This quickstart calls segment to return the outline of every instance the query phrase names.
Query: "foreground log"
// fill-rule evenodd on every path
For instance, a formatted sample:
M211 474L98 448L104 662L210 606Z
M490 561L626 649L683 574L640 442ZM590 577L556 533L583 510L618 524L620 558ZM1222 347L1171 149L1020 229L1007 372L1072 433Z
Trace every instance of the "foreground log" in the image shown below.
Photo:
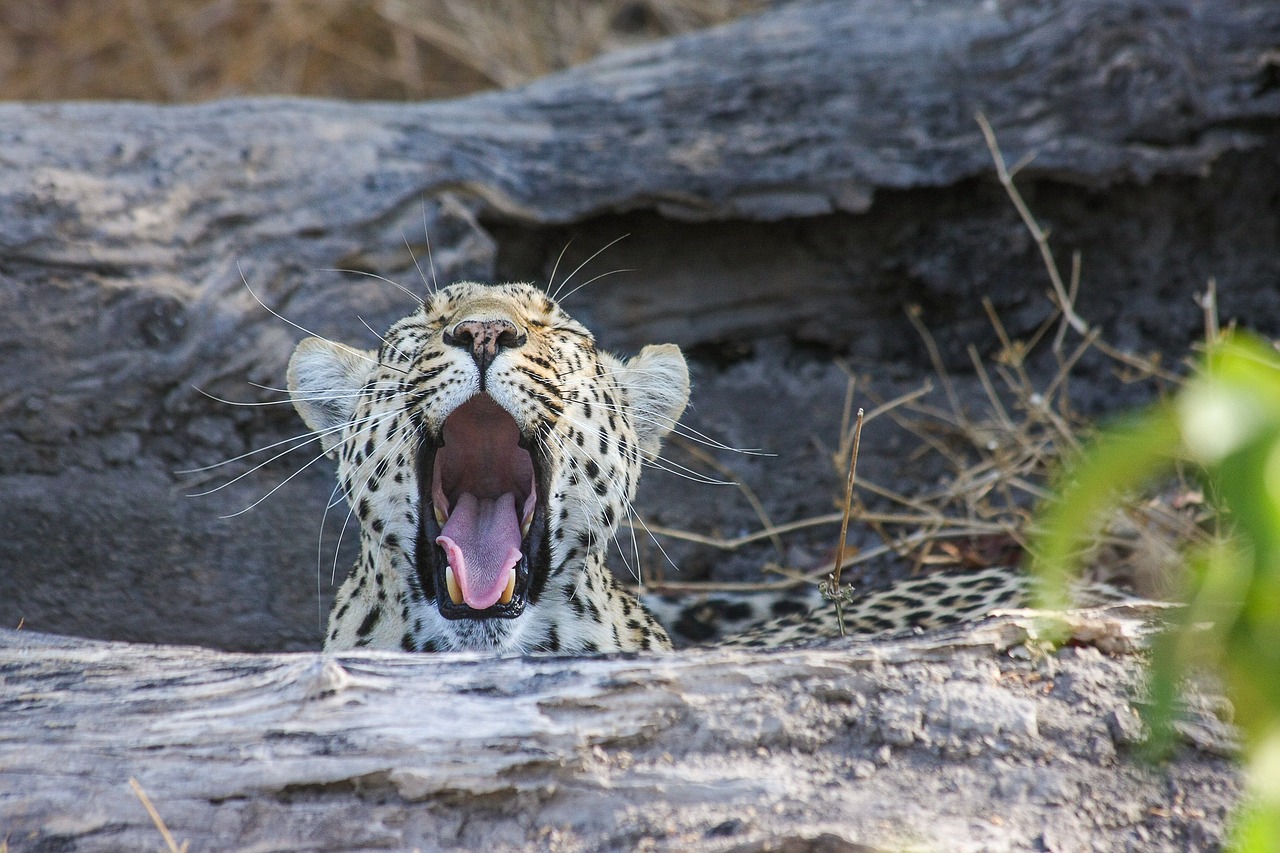
M135 777L174 836L197 850L371 849L848 851L914 845L946 850L1203 849L1219 844L1237 789L1230 733L1214 714L1221 702L1193 693L1184 742L1167 767L1146 767L1132 754L1143 733L1134 709L1145 614L1117 610L1078 613L1052 621L1074 644L1055 653L1036 639L1048 624L1027 614L1004 615L965 632L763 654L724 650L629 658L491 660L462 656L288 654L268 656L85 641L0 631L3 730L0 736L0 830L13 850L141 850L161 847L160 835L128 783Z
M598 267L642 269L595 284L572 304L610 348L670 340L691 349L746 346L765 333L899 365L918 349L901 316L903 301L947 306L946 329L989 331L979 296L1013 307L1033 329L1043 315L1036 258L1001 194L974 186L991 168L973 113L987 112L1011 161L1037 153L1020 178L1088 188L1151 186L1119 203L1112 221L1094 196L1068 197L1067 210L1085 210L1054 233L1091 228L1084 289L1136 330L1195 329L1200 318L1189 294L1216 275L1225 307L1251 318L1274 317L1274 156L1280 107L1276 54L1280 25L1272 0L1062 0L1038 3L793 2L759 17L607 58L524 88L452 102L404 105L260 99L175 107L122 104L0 105L4 161L0 179L0 506L0 624L115 639L196 643L247 650L315 647L318 585L328 591L337 528L316 548L331 473L314 467L252 512L227 521L302 466L302 453L202 500L183 497L220 484L217 471L175 476L296 434L301 426L286 408L235 408L201 394L259 403L278 397L250 383L279 388L297 331L266 312L254 295L308 329L349 340L390 324L413 305L401 291L329 268L359 268L417 287L429 230L440 279L494 277L500 252L538 251L522 274L544 278L572 233L536 231L628 211L650 211L646 219L604 225L573 243L582 258L630 230ZM813 443L807 399L754 413L735 443L779 452ZM753 517L709 518L706 496L671 483L657 503L697 530L754 523ZM707 370L693 401L703 429L723 439L742 394L716 402L717 376ZM788 495L776 475L756 487L778 518L820 494L821 459ZM783 369L764 363L771 400L786 381ZM844 378L834 370L824 398L840 399ZM881 456L870 433L867 465Z

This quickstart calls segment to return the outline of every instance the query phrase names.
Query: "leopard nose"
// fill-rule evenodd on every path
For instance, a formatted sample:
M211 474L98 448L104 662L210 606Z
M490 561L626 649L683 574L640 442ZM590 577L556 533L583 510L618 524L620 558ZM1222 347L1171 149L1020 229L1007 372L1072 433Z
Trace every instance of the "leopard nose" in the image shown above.
M519 331L515 324L505 319L492 319L488 320L468 319L460 322L444 332L444 344L455 346L468 351L476 362L482 377L491 362L501 350L518 348L526 342L527 336Z

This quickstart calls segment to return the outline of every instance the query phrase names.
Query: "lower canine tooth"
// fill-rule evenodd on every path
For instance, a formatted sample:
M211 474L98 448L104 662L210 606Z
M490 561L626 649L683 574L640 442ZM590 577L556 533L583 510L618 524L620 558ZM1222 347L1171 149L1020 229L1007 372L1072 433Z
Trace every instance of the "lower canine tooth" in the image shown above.
M463 596L451 566L447 566L445 574L446 584L449 596L453 604L463 604Z
M512 600L516 581L515 570L509 572L507 584L499 600L500 604L509 604Z

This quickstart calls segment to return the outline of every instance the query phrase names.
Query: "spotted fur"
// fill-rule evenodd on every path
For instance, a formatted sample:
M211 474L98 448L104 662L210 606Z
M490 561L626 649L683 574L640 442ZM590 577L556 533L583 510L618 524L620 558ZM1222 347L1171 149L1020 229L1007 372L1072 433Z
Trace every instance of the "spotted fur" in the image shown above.
M634 499L642 460L652 459L688 401L688 376L684 358L674 345L649 346L627 361L599 351L591 334L540 290L525 284L490 286L462 282L432 294L420 309L391 328L378 352L364 352L314 337L301 342L289 363L289 388L296 408L338 462L338 481L360 529L361 555L335 597L325 640L326 649L482 650L500 653L645 651L671 648L667 634L635 597L620 587L605 564L606 547ZM525 538L513 602L476 610L445 593L432 484L427 459L442 442L447 420L469 403L476 405L485 404L512 421L535 472L537 506ZM476 342L486 330L503 330L485 347ZM459 345L468 329L482 330Z
M1013 566L958 572L941 572L899 580L884 589L856 590L852 601L842 607L845 635L882 636L939 628L980 619L1001 608L1021 606L1029 600L1031 580ZM712 595L696 601L650 596L644 601L680 642L691 643L714 643L727 646L768 647L805 644L841 635L834 604L823 599L814 585L765 596L756 594Z
M639 600L619 585L605 563L606 548L635 496L642 460L652 460L686 406L689 384L685 360L673 345L649 346L627 361L597 350L592 335L542 291L525 284L490 286L462 282L431 295L419 310L392 327L375 353L312 337L301 342L290 360L288 382L294 405L338 463L338 482L360 530L360 556L336 594L325 638L326 649L377 648L413 651L480 650L501 653L646 651L672 648L667 632ZM447 478L433 461L452 444L464 444L455 425L478 412L509 434L510 442L495 440L476 457L497 456L532 466L535 496L510 596L478 610L449 590L451 566L441 545L441 513L452 501L433 481ZM847 633L883 634L938 627L974 618L1025 599L1028 582L1016 572L1002 568L908 579L887 589L860 594L844 611ZM839 635L833 606L809 592L733 599L718 596L692 604L651 598L650 603L684 639L744 646L784 645Z

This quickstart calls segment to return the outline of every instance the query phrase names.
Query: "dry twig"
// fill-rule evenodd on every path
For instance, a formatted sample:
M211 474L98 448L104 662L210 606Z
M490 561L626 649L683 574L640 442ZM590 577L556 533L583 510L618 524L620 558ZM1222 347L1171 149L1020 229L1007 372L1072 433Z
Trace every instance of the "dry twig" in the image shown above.
M840 532L837 544L833 570L828 578L827 584L822 589L822 594L834 603L841 636L845 635L843 608L847 598L853 594L852 588L842 589L840 582L852 506L861 433L864 419L864 409L859 408L856 415L853 431Z
M161 833L170 853L188 853L189 842L183 841L181 845L178 844L150 799L136 779L131 777L128 781L130 786L145 808L157 829Z

